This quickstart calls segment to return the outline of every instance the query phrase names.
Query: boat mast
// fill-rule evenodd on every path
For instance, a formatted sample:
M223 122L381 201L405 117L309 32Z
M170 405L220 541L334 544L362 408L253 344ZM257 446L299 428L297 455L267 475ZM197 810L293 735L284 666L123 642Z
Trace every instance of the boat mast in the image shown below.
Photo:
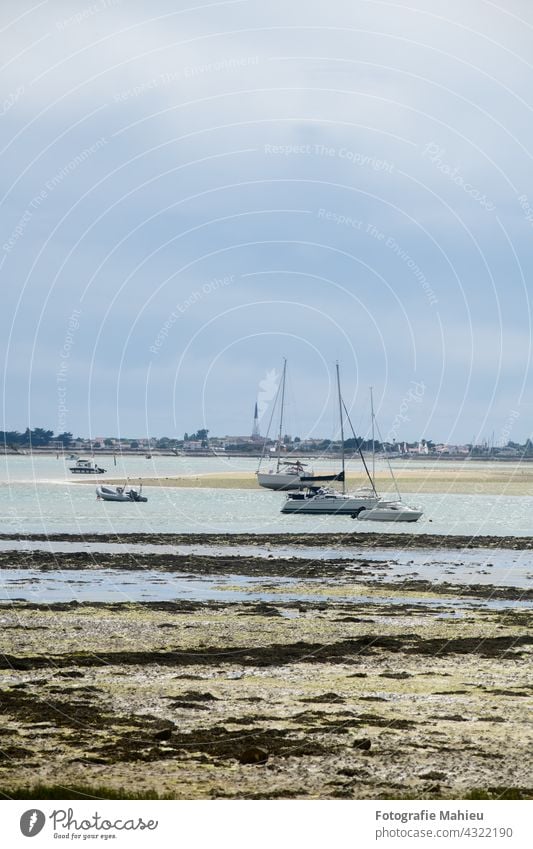
M336 366L338 397L340 421L341 443L341 452L342 474L342 493L345 494L346 487L345 486L345 456L344 435L343 416L342 401L340 381L339 365L337 361Z
M354 440L358 447L358 451L367 476L369 480L371 487L376 497L378 494L376 490L374 482L371 476L360 444L355 432L348 410L347 410L345 402L343 400L343 408L348 422L352 431L353 436Z
M276 472L279 472L280 467L281 447L282 437L283 421L284 405L285 391L286 369L287 361L284 357L282 380L281 406L280 413L280 422L279 427L278 446L277 461Z
M370 388L371 416L372 438L372 478L375 482L375 418L374 414L373 393L373 388L371 385Z

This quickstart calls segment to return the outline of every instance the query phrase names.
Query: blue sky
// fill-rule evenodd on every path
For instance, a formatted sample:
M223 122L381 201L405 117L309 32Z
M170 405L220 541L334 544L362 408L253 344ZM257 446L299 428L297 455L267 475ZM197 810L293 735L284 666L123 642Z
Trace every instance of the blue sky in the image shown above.
M368 385L373 384L382 432L389 432L403 409L397 438L455 441L525 439L532 432L530 289L533 231L533 68L531 62L533 12L527 2L379 2L372 0L301 2L142 3L111 0L29 3L4 0L0 13L2 56L0 127L2 213L1 264L4 428L44 425L81 434L176 435L204 426L215 434L248 434L259 383L288 357L291 389L290 430L299 435L333 435L335 413L332 384L336 359L341 363L344 393L361 432L368 424Z

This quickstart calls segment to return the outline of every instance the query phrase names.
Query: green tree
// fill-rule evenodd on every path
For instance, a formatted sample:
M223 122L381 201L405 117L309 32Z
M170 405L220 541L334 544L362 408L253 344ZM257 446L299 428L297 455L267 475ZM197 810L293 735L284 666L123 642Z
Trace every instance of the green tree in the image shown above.
M31 429L27 428L25 434L28 444L32 446L39 447L47 446L53 438L53 431L40 428Z

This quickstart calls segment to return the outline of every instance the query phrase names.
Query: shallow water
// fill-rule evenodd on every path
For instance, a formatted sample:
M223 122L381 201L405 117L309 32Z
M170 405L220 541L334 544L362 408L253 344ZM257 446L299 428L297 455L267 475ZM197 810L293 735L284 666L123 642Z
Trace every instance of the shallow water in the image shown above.
M52 563L57 555L82 551L90 554L107 553L129 555L142 565L143 555L164 554L212 556L241 556L249 558L292 558L305 562L334 561L364 561L365 567L364 571L368 578L391 581L412 578L440 582L521 587L528 588L533 581L533 551L525 551L482 549L464 551L449 549L439 551L429 550L374 549L358 551L355 540L353 550L316 547L260 546L242 545L238 546L208 545L126 544L99 542L83 543L28 541L18 542L0 539L0 552L45 551L50 553ZM292 568L288 562L287 571Z
M523 609L527 604L518 601L462 598L433 598L410 596L380 596L327 594L328 582L338 590L338 584L332 581L306 580L306 585L320 587L319 591L310 593L298 589L299 580L290 578L275 578L276 592L269 593L263 578L253 578L237 575L193 577L184 573L165 574L152 570L146 570L141 573L103 569L89 573L85 570L50 570L45 573L32 569L0 570L0 602L24 601L42 604L62 602L147 602L188 600L193 601L260 601L274 603L308 601L315 603L327 602L359 604L368 603L379 605L422 605L455 615L458 611L472 609Z
M259 489L239 490L146 487L144 491L150 500L146 504L101 502L96 500L95 485L76 482L68 471L63 460L52 457L2 457L0 468L0 527L2 532L45 533L76 533L91 532L110 533L143 532L147 533L226 532L279 533L312 531L354 533L367 531L406 534L424 533L473 535L526 536L533 534L533 496L515 496L435 494L404 495L404 501L424 509L424 517L415 524L402 524L355 521L347 516L311 516L283 515L279 512L286 495ZM254 471L257 460L218 458L157 457L150 460L137 457L118 458L117 468L113 466L113 457L106 457L102 463L114 477L127 476L134 482L136 477L206 474L218 471ZM315 468L331 468L331 463L314 463ZM495 465L479 463L474 468L491 467Z

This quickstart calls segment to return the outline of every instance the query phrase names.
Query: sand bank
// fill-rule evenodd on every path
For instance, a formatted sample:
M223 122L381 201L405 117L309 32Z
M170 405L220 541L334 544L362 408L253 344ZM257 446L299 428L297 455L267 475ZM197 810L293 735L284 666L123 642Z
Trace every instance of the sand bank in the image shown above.
M441 467L404 469L395 472L396 479L401 491L407 493L446 493L488 495L533 495L533 467L519 464L505 464L505 467L484 467L466 464L463 468L446 469ZM255 473L237 471L163 477L147 477L131 479L132 484L141 481L146 486L233 489L255 489L259 492L267 492L258 486ZM376 475L376 484L379 491L394 491L389 472L379 471ZM350 473L347 476L347 489L367 485L364 476ZM101 480L110 485L120 485L124 483L124 478L106 477ZM78 484L95 484L95 478L83 478L72 482Z

